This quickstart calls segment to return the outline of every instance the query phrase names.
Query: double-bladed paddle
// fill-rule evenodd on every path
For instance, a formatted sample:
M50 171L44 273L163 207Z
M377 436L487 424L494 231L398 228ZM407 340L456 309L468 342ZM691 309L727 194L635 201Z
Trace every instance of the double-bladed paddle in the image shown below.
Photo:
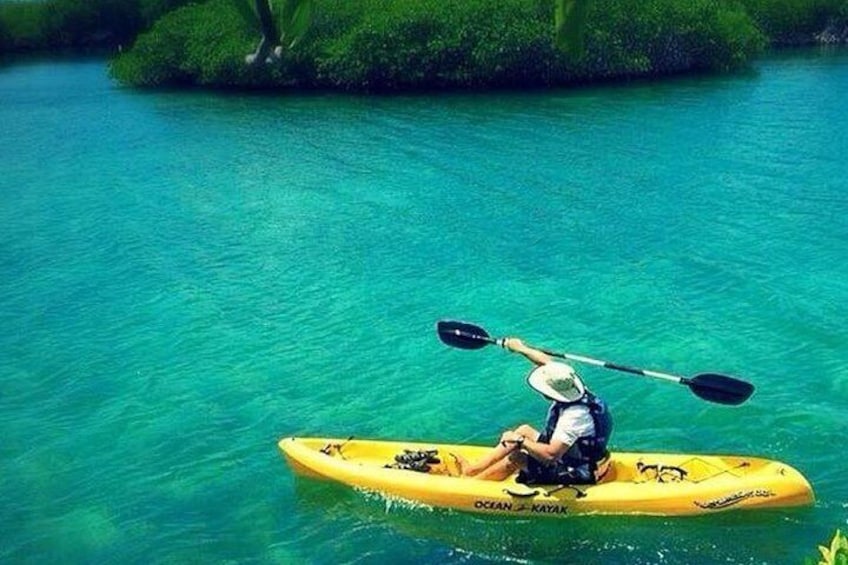
M593 365L615 370L674 382L685 385L697 396L708 401L728 405L738 405L743 403L754 393L754 385L726 375L711 373L702 373L689 378L621 365L574 354L553 352L543 349L538 349L550 356ZM493 338L482 328L470 323L454 321L438 321L437 326L438 335L442 342L450 346L465 349L479 349L490 344L503 345L503 338Z

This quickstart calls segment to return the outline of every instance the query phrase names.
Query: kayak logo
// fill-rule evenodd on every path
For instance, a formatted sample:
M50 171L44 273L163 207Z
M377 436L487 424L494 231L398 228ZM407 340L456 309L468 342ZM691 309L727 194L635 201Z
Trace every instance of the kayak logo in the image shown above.
M766 489L752 489L754 490L741 491L719 498L704 502L694 501L694 504L703 509L721 509L729 507L751 498L770 498L775 496L775 493Z
M476 500L474 504L475 509L484 510L507 511L513 511L513 504L510 502L503 502L483 500Z
M504 511L513 512L528 512L539 514L566 514L569 508L557 504L535 503L522 503L515 506L512 502L504 501L476 500L473 507L478 510Z
M532 504L531 508L531 512L535 513L548 514L567 514L567 507L554 504L544 504L538 503L536 504Z

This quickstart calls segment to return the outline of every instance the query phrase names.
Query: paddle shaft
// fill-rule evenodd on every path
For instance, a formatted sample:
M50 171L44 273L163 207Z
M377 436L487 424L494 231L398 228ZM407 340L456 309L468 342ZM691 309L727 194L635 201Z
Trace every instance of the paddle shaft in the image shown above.
M565 359L618 371L665 380L673 382L687 384L689 379L682 377L654 371L631 367L601 360L573 354L556 352L533 347L536 349L550 356ZM487 336L467 332L457 329L451 331L458 336L470 339L482 341L502 346L504 342L504 338L497 339Z
M553 352L539 349L549 355L574 361L593 365L609 369L650 377L666 380L679 383L688 381L683 377L677 376L650 370L641 369L604 361L573 354Z

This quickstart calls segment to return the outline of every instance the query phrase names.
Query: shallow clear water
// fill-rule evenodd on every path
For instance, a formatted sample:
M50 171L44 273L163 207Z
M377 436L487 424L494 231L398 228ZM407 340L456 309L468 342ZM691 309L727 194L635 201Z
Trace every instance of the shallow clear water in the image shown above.
M0 560L11 562L340 562L429 561L474 563L500 560L660 563L733 562L797 563L848 523L848 487L843 479L848 381L845 321L848 316L848 52L795 52L763 61L747 74L569 91L383 98L324 96L225 96L201 93L139 93L111 84L101 60L32 62L0 67L0 339ZM680 386L593 368L580 368L592 388L610 401L618 421L613 447L630 450L752 454L783 460L807 474L819 498L812 509L678 519L623 517L521 522L410 508L337 487L296 480L277 454L275 440L287 434L489 443L508 425L542 419L546 405L524 385L527 364L494 348L475 352L448 350L435 337L434 324L440 318L463 318L553 349L686 375L715 370L755 383L757 395L738 409L705 403Z

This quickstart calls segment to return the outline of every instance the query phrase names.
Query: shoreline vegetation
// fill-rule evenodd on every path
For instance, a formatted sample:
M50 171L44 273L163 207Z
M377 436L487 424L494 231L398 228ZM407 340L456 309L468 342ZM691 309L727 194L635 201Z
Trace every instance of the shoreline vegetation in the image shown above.
M692 72L730 70L743 67L767 48L848 42L848 0L591 0L588 6L584 52L578 57L555 48L553 36L554 0L316 0L311 25L303 39L272 64L245 65L245 56L255 45L259 30L248 25L231 0L208 0L199 4L185 0L48 0L41 2L0 3L0 54L108 49L114 53L109 72L123 84L139 87L187 86L226 89L308 90L312 89L375 92L553 86L655 77Z

